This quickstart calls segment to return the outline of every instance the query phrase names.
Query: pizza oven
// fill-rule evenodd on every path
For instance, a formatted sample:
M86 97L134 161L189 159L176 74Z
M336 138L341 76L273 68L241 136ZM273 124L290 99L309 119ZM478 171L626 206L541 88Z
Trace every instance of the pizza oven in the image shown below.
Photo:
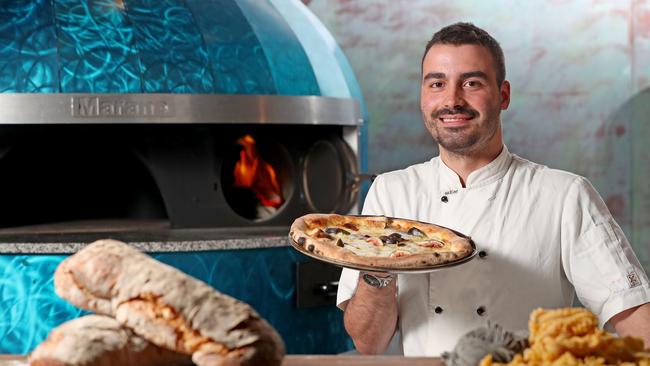
M85 239L91 233L130 233L137 232L156 233L203 228L244 231L288 227L295 217L311 212L356 212L361 174L364 114L358 87L345 58L330 36L299 1L173 1L123 0L41 1L17 2L0 10L4 30L0 36L0 190L0 236L10 241L67 236Z

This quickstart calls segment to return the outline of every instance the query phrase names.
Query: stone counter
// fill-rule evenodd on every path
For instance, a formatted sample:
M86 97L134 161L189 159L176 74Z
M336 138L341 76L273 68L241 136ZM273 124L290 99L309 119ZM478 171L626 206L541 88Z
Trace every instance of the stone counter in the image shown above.
M194 252L220 250L251 249L284 247L289 246L288 232L290 228L266 227L257 227L242 229L158 229L139 231L102 232L68 233L64 231L60 233L22 233L0 232L0 254L69 254L77 252L88 244L96 240L109 238L123 241L140 250L147 252Z

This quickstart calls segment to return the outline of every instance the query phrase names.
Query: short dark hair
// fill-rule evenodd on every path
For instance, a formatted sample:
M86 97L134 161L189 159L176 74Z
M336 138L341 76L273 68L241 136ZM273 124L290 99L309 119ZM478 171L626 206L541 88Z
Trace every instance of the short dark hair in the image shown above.
M422 64L429 50L433 45L442 44L458 46L466 44L484 46L491 54L496 66L496 77L497 85L501 85L506 76L504 56L502 49L498 42L488 33L484 30L470 23L464 22L459 22L445 27L436 32L426 46L422 59Z

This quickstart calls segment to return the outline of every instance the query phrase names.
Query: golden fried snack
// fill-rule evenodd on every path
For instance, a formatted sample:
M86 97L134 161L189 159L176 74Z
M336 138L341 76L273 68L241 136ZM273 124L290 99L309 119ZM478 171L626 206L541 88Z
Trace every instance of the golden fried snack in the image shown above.
M516 355L509 364L494 363L491 355L485 356L479 366L522 366L526 365L545 366L603 366L608 365L631 366L635 365L650 366L650 355L644 352L644 344L642 339L631 337L623 337L619 338L598 328L598 319L594 314L583 308L564 308L556 310L538 309L532 311L529 322L529 347L521 354Z

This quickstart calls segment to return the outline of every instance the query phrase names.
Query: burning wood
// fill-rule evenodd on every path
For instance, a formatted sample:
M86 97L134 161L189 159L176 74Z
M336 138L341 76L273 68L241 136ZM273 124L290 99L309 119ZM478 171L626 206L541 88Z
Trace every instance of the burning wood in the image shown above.
M278 181L275 169L258 155L255 139L249 135L245 135L237 140L237 143L243 147L240 153L240 159L236 164L234 170L234 187L248 188L253 191L262 206L276 208L282 205L283 201L282 193Z

